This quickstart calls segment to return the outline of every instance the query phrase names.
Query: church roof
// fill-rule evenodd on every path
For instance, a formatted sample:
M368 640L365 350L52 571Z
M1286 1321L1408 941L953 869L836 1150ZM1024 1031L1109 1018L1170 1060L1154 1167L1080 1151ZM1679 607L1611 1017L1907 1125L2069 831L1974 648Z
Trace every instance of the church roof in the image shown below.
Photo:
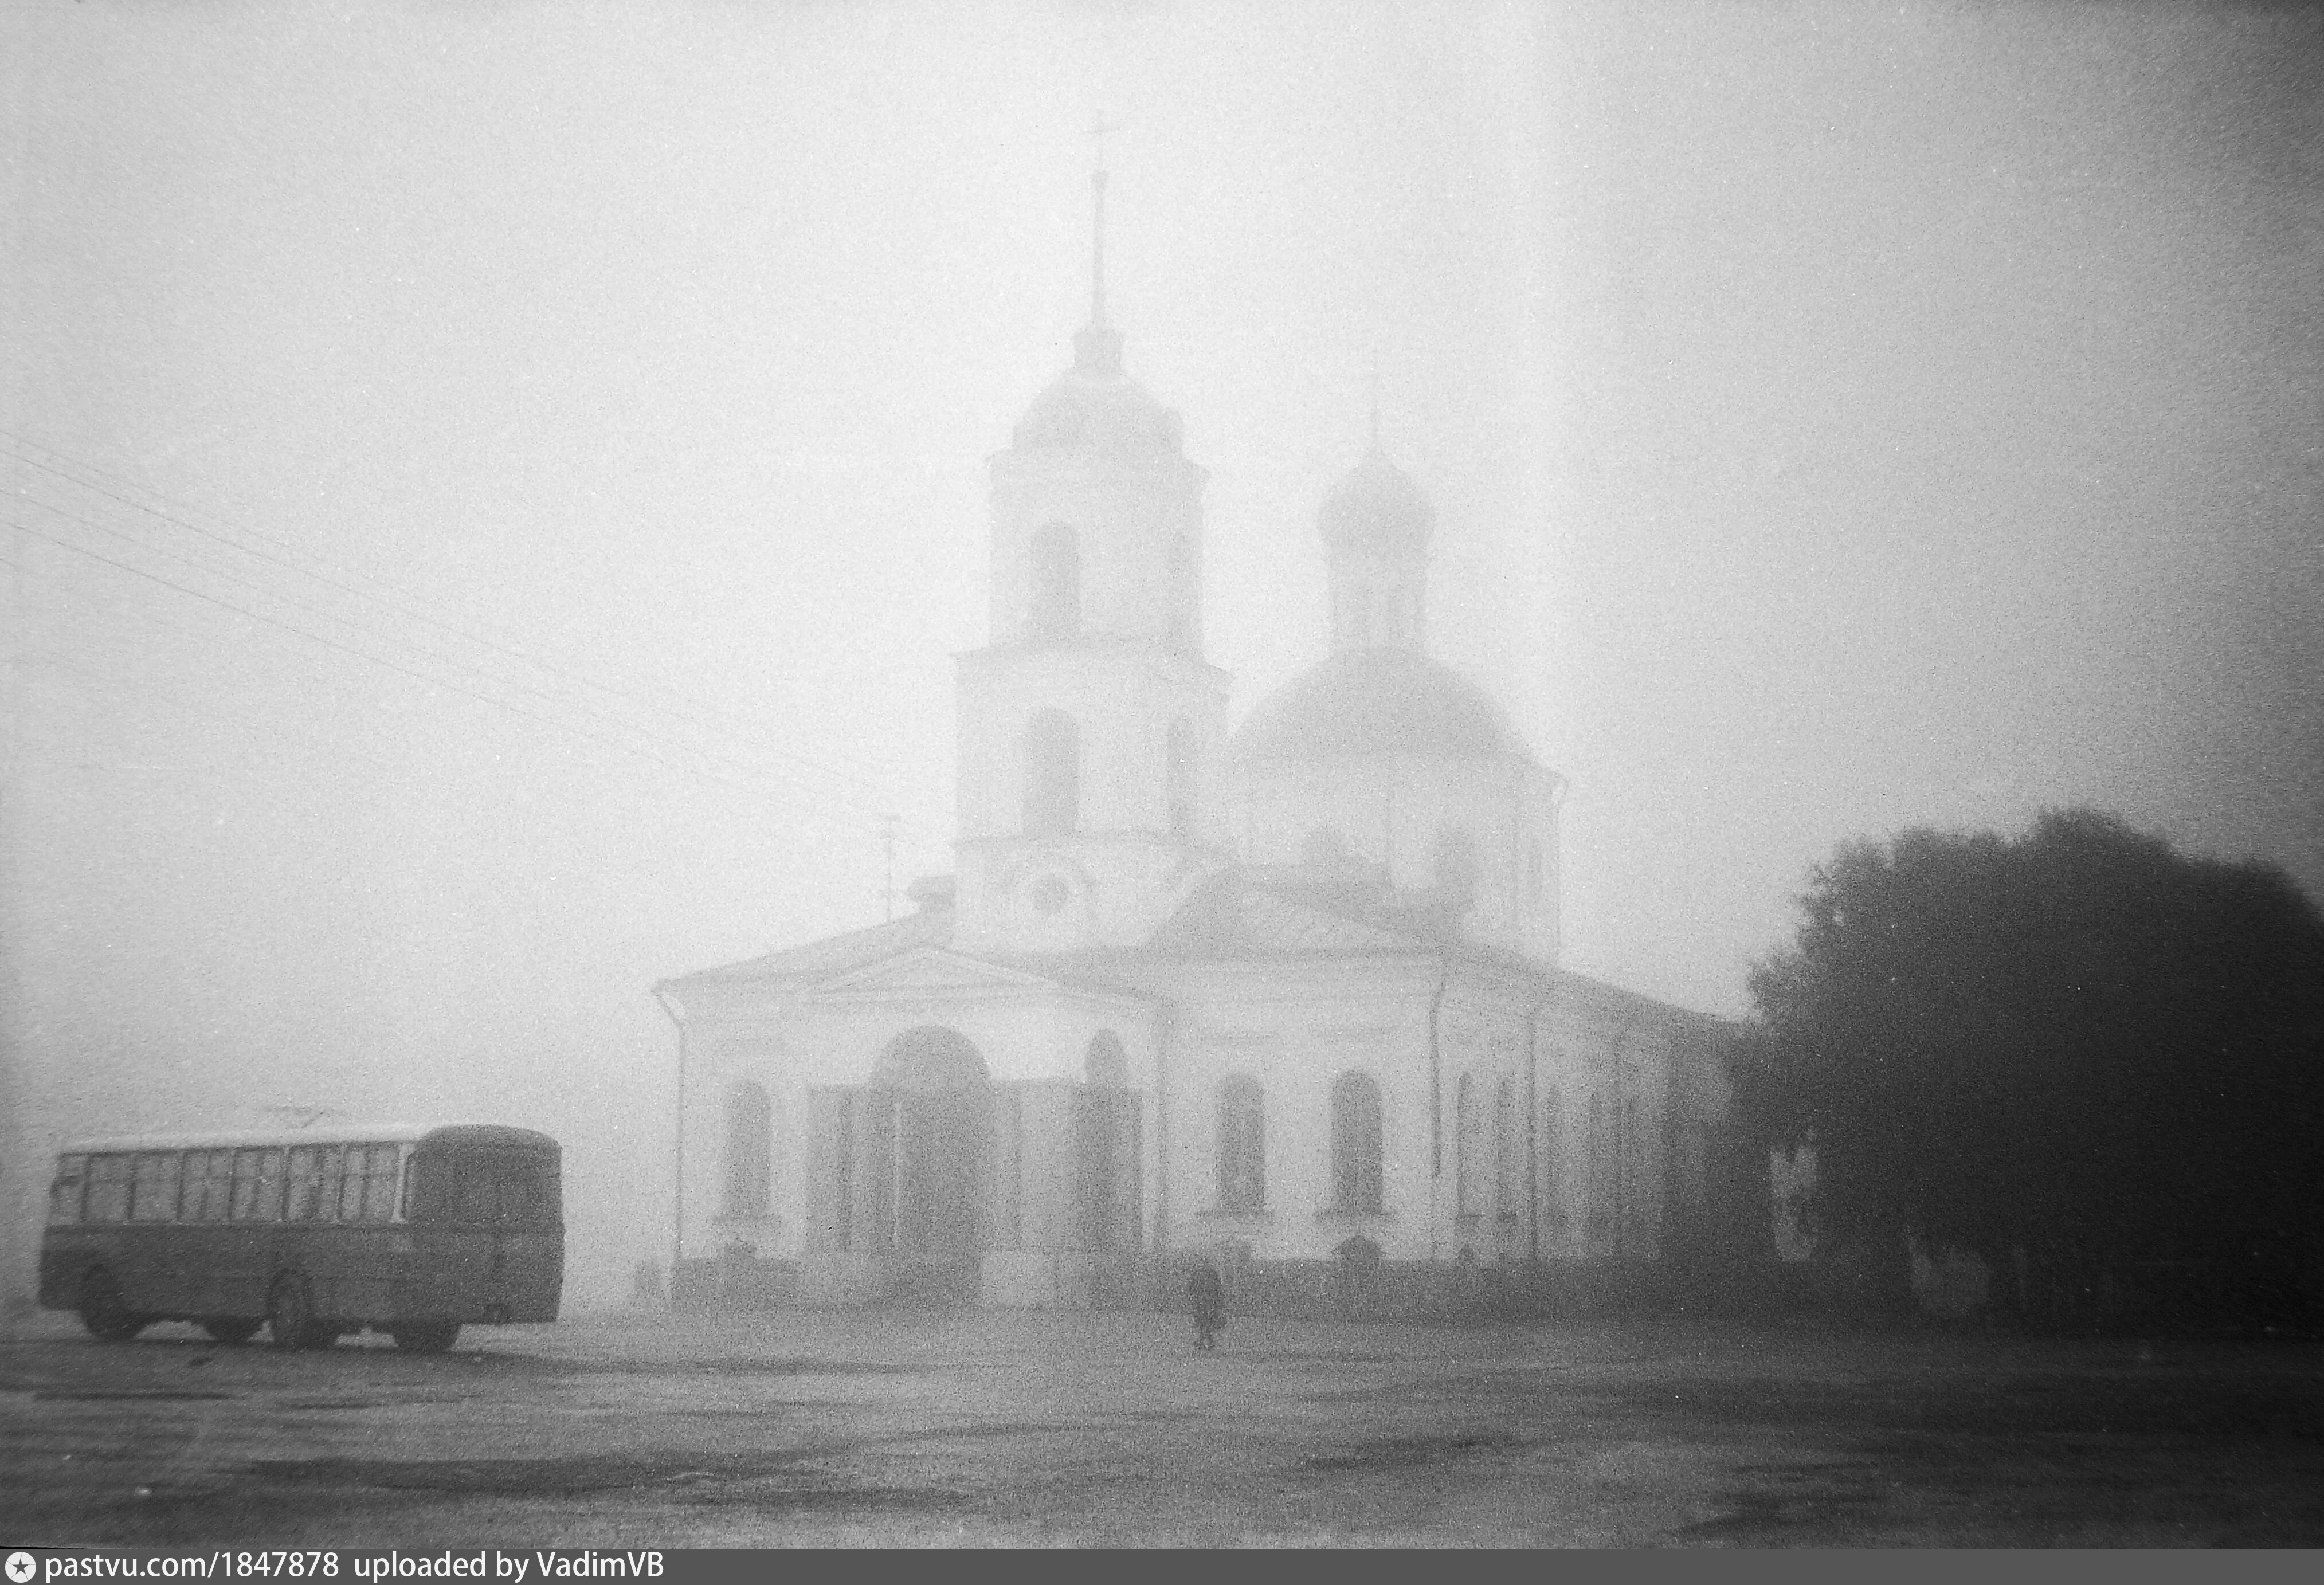
M1244 763L1382 754L1459 758L1531 758L1502 709L1476 686L1425 655L1401 649L1379 647L1343 650L1263 700L1253 708L1231 742L1230 755Z
M1449 921L1412 899L1349 885L1343 877L1298 866L1234 868L1199 886L1143 946L1068 954L968 954L964 956L1047 977L1070 989L1115 995L1150 996L1139 967L1175 962L1233 963L1401 955L1462 963L1559 986L1609 1017L1672 1019L1709 1035L1732 1027L1730 1021L1674 1006L1600 980L1462 937ZM950 907L935 907L904 918L662 982L664 987L759 985L777 991L800 990L931 947L952 950L954 917Z
M1324 904L1313 889L1291 884L1278 889L1256 883L1248 872L1230 870L1199 887L1154 935L1146 951L1161 956L1264 957L1426 951L1433 945L1409 931L1380 926Z
M1178 455L1181 449L1184 428L1179 415L1117 367L1108 372L1076 363L1038 395L1014 429L1014 445L1020 449L1084 449Z
M843 973L922 946L945 945L951 938L953 917L950 908L933 908L904 917L734 963L703 970L663 983L759 981L779 982L813 981Z

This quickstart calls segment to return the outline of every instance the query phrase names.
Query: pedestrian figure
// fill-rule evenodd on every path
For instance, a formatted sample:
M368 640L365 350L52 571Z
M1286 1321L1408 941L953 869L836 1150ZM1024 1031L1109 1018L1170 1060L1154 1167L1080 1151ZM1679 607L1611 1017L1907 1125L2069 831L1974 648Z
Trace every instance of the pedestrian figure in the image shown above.
M1214 1350L1216 1335L1223 1326L1226 1316L1225 1291L1221 1277L1213 1265L1206 1260L1197 1263L1189 1277L1189 1295L1196 1334L1197 1351Z

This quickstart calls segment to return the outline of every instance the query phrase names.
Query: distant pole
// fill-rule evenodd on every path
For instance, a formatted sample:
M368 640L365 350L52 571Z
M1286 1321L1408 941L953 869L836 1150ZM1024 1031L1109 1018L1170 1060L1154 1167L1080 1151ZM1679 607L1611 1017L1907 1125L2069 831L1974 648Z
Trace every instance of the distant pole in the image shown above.
M891 814L881 816L883 843L885 852L885 880L883 890L886 920L893 921L895 908L895 853L899 816Z
M665 1287L667 1301L674 1311L678 1292L679 1267L683 1258L685 1114L687 1067L687 1030L684 1018L659 986L653 991L656 1000L671 1020L677 1031L677 1055L674 1110L676 1115L673 1140L673 1192L671 1261Z
M34 1081L29 986L24 976L25 940L34 920L24 889L23 834L31 806L23 792L32 754L24 672L33 656L31 604L24 584L30 539L19 523L5 578L4 631L16 635L0 654L0 1332L9 1335L35 1311L36 1295L29 1276L35 1269L49 1143L32 1115L39 1107L46 1122L45 1096Z

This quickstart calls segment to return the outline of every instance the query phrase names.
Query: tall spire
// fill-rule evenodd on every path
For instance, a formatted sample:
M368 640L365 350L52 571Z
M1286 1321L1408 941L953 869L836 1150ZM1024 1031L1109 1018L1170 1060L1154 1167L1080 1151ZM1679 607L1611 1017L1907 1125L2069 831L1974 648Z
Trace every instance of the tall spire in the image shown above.
M1101 112L1087 134L1094 141L1096 152L1091 180L1093 202L1093 241L1090 322L1075 336L1075 369L1084 373L1101 376L1117 376L1121 371L1121 335L1106 322L1104 298L1104 200L1107 179L1103 142L1108 134L1120 129L1118 124L1108 124Z

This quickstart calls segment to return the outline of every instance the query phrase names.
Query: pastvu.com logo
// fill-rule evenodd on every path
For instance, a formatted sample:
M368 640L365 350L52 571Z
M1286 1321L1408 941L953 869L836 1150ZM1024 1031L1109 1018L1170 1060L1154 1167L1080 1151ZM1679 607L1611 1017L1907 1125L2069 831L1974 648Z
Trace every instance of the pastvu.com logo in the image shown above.
M26 1585L36 1574L38 1566L35 1559L28 1553L21 1550L11 1553L5 1560L5 1576L12 1585Z

